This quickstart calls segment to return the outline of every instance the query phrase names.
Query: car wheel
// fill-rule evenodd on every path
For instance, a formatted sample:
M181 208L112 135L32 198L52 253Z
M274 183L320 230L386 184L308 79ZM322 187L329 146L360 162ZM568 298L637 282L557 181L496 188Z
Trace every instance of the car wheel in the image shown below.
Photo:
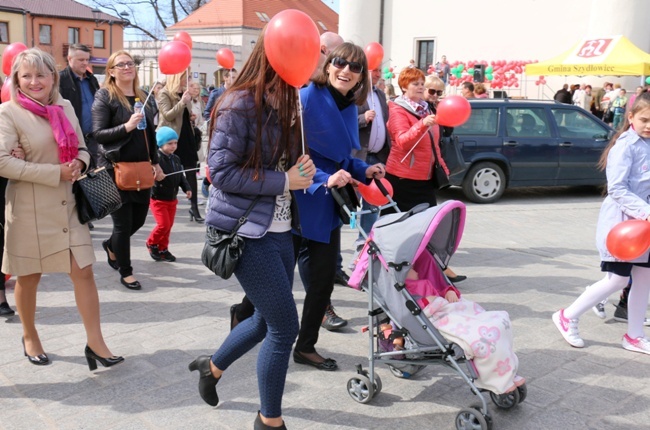
M477 203L491 203L497 201L504 193L506 186L506 180L504 172L497 164L490 162L480 162L470 168L463 182L463 191L466 197L471 201Z

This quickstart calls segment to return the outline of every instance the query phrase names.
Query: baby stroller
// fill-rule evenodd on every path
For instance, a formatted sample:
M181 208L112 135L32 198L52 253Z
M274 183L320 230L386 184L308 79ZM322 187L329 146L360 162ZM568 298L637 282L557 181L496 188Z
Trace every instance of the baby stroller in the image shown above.
M347 382L348 394L358 403L367 403L382 390L381 381L375 371L375 363L386 363L395 376L407 378L428 365L443 364L454 370L469 386L472 392L480 399L480 403L463 409L457 414L455 422L457 429L492 429L492 421L483 392L474 383L478 376L476 369L459 345L448 342L424 314L414 298L405 287L407 273L412 265L427 266L424 277L448 281L442 270L447 264L459 245L465 222L465 205L458 201L448 201L436 207L428 208L426 204L418 206L405 213L397 213L383 216L376 222L357 260L356 266L349 283L351 287L364 290L368 294L369 334L369 370L364 370L361 364L357 365L357 374ZM489 393L492 400L499 409L511 409L525 399L527 391L525 384L513 391L503 394ZM388 320L393 326L392 336L404 337L404 349L397 351L385 347L385 332L379 327Z

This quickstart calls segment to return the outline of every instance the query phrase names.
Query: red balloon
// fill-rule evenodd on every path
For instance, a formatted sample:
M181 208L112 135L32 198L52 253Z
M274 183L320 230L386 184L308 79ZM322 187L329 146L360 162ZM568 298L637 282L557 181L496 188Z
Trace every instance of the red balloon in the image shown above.
M171 41L162 47L159 53L158 59L161 73L168 75L172 75L184 72L189 66L191 62L192 56L189 46L182 42L178 41Z
M441 125L451 127L455 127L464 123L469 119L471 112L471 107L468 101L464 97L456 95L452 95L445 98L437 105L436 122Z
M179 41L185 44L186 44L191 50L193 46L193 42L190 35L186 32L185 31L181 31L177 33L176 34L173 39L175 41Z
M230 49L226 48L222 48L217 51L216 56L217 61L222 67L226 69L230 69L234 68L235 60L234 54Z
M211 180L210 174L209 167L207 164L205 167L205 176L210 184L212 183Z
M5 75L8 76L11 74L11 69L14 58L21 52L27 50L27 46L20 42L16 42L8 45L5 49L2 54L2 70Z
M3 103L7 102L11 100L11 92L12 86L11 79L7 78L3 84L2 87L0 94L0 99Z
M286 9L275 15L268 24L264 37L265 53L271 65L278 75L289 85L299 88L308 81L317 66L320 55L320 36L315 23L308 15L301 11L293 9Z
M389 200L382 192L379 188L374 180L368 185L359 182L357 185L360 193L364 200L372 205L377 206L381 206L387 204ZM393 197L393 190L392 186L388 180L384 178L379 179L379 180L388 192L389 196Z
M633 219L622 222L614 226L607 235L606 242L607 248L612 255L619 260L628 261L633 260L641 256L647 251L650 246L650 223L646 221Z
M13 275L9 274L6 274L5 277L5 281L8 281L11 277Z
M376 42L372 42L365 47L364 51L366 55L367 59L368 65L369 70L374 70L380 67L383 60L384 52L382 45Z

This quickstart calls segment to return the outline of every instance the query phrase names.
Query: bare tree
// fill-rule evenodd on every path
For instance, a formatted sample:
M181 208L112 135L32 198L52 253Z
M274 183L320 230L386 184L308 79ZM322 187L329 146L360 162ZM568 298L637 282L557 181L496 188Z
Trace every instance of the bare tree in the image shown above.
M210 0L91 0L92 5L102 8L104 10L117 16L124 16L129 21L129 25L139 31L148 38L156 40L165 40L164 30L168 27L180 21L197 9L207 3Z

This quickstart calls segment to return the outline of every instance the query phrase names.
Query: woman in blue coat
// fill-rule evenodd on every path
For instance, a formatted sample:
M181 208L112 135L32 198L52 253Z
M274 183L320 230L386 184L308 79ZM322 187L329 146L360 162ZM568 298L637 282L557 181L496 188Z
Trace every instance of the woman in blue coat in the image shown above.
M309 286L304 303L300 329L293 355L295 363L311 365L321 370L337 370L336 360L323 357L315 351L319 331L333 288L340 238L340 222L337 205L329 189L335 187L342 187L352 180L367 182L373 177L380 178L384 176L385 168L381 163L371 166L351 156L353 150L360 150L357 106L365 102L371 85L367 70L367 60L362 48L351 43L344 43L330 53L318 75L308 87L301 90L305 139L312 159L318 170L314 178L314 183L306 191L295 193L301 219L301 231L294 236L294 246L297 252L301 243L306 244L309 255Z

